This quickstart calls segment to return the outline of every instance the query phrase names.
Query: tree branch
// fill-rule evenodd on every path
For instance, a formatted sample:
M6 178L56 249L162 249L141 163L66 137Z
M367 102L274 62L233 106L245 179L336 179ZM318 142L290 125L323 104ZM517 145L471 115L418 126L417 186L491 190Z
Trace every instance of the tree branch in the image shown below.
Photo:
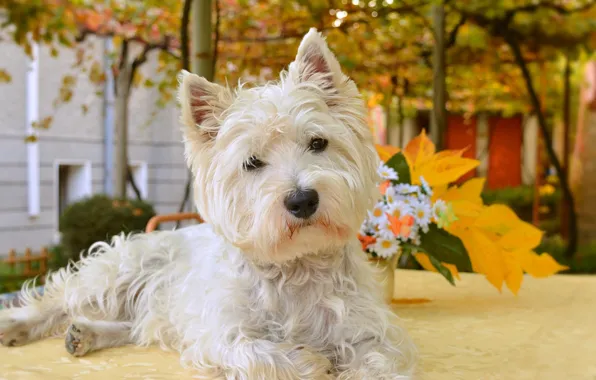
M123 40L121 47L120 60L118 66L119 69L121 70L127 62L126 62L128 58L128 52L129 44L127 40Z
M213 50L212 63L212 67L213 81L215 81L218 56L219 49L218 48L219 42L221 37L220 33L221 13L220 4L219 0L214 0L215 4L215 14L216 20L215 18L214 33Z
M181 47L180 46L181 54L181 65L183 70L190 71L190 57L189 34L189 25L191 5L193 0L184 0L183 11L181 19L180 35Z
M143 64L147 61L149 53L153 50L159 49L162 50L166 50L169 43L170 38L166 35L163 42L159 44L146 44L143 49L141 53L133 60L131 67L131 75L130 79L129 86L131 85L135 74L137 69Z
M520 12L526 12L530 13L542 9L549 9L554 11L562 15L569 15L575 13L580 13L588 10L593 7L596 3L592 0L591 0L580 6L573 8L566 8L565 6L553 3L554 2L541 2L537 4L529 4L524 6L516 7L508 11L509 12L517 13Z
M515 57L517 63L522 72L530 98L532 105L537 116L540 130L551 162L559 176L561 189L565 200L569 207L569 228L570 232L568 245L566 253L567 257L572 257L577 249L577 219L574 199L569 185L566 171L564 171L553 147L552 137L548 129L546 120L540 100L534 87L531 75L523 56L519 42L516 36L510 31L506 31L503 37L511 49Z
M464 15L463 14L458 22L451 31L448 36L448 38L446 42L446 49L450 48L450 47L454 46L457 40L457 36L460 29L466 22L468 18Z
M127 179L128 183L130 183L132 188L135 195L138 200L142 200L142 195L134 179L130 166L127 166Z
M144 46L149 45L152 50L159 49L164 51L175 58L180 59L181 57L177 55L174 50L178 47L176 39L171 36L166 35L161 42L156 42L148 41L138 36L134 36L123 39L129 43L134 42ZM117 33L110 31L96 31L86 28L79 29L79 35L74 39L78 43L84 42L88 36L107 37L112 37L117 36Z

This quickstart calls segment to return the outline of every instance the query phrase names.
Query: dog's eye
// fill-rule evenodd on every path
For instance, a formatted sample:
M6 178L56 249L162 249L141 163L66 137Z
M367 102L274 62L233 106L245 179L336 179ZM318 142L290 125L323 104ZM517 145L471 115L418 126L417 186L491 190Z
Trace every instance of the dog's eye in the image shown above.
M243 166L245 171L251 171L256 170L265 166L265 163L254 156L251 156L244 164Z
M328 143L328 140L320 138L315 138L310 142L309 146L309 150L313 151L314 152L320 152L324 151L327 147Z

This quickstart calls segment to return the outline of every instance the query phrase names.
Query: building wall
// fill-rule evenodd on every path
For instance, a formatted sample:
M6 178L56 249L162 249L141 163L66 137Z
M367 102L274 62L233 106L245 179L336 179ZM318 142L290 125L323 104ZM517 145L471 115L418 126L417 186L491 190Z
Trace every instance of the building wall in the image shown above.
M61 50L57 58L51 57L47 49L40 48L39 75L39 117L53 116L53 122L48 130L39 131L40 177L40 215L34 218L29 218L27 190L26 95L26 79L28 60L19 47L4 41L0 46L0 56L10 58L1 60L0 67L7 70L12 77L11 83L0 85L0 256L6 255L11 248L22 250L26 247L37 249L54 241L56 237L58 216L57 193L57 164L62 163L86 164L90 166L92 193L103 193L104 161L103 128L103 98L94 93L101 89L88 81L85 74L71 67L75 60L75 51ZM130 105L129 137L130 141L129 156L131 164L144 163L147 168L147 186L148 200L153 203L158 213L168 213L176 211L183 194L186 177L182 140L178 119L178 111L174 103L152 115L151 111L156 109L156 90L138 88L133 90ZM64 75L76 75L79 73L74 97L70 103L55 108L53 104ZM87 45L87 54L100 58L102 54L101 41L96 40ZM142 69L144 76L154 75L156 63L154 55ZM81 108L83 104L88 105L88 112L84 114Z

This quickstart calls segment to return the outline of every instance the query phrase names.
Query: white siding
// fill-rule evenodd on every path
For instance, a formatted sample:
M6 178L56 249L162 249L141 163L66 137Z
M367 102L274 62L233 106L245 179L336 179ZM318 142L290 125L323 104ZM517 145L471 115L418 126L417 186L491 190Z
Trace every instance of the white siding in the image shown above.
M51 128L39 132L40 166L40 200L41 212L38 218L31 219L27 213L27 202L25 124L25 105L26 93L25 80L27 58L18 47L4 41L0 46L0 57L10 57L1 61L0 67L8 71L12 77L12 83L0 85L0 256L6 255L11 248L22 250L26 247L37 249L52 243L57 229L57 202L55 190L56 182L55 164L57 160L90 161L92 170L92 192L100 194L103 190L103 99L94 93L101 89L88 81L85 76L72 67L75 59L75 51L62 50L57 58L52 58L46 48L40 49L40 117L53 116ZM176 211L183 195L186 173L177 107L174 103L153 115L157 98L156 90L144 89L134 89L131 96L129 133L130 139L129 155L131 162L140 161L147 163L148 199L159 213L171 213ZM53 105L64 75L78 75L76 90L72 101L57 108ZM86 55L92 55L101 61L101 42L92 41L86 45ZM145 76L149 76L155 68L155 61L150 60L142 69ZM84 115L81 108L83 104L89 106L88 112Z

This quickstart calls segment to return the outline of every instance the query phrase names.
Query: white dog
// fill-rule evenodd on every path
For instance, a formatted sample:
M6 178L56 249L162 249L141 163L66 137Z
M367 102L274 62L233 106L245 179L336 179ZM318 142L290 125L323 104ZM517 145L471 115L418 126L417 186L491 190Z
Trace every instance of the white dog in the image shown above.
M128 344L157 344L180 352L183 364L194 367L203 379L253 380L326 379L406 379L413 375L415 348L382 298L382 292L355 236L367 212L379 195L376 187L378 159L366 121L366 109L354 83L345 76L323 38L313 29L304 37L296 57L278 83L233 91L186 72L181 77L180 95L187 161L194 174L195 204L207 223L177 230L114 238L112 244L96 243L88 257L49 276L43 297L26 286L23 291L24 306L1 311L0 332L4 346L18 345L66 332L66 349L77 357L94 350Z

